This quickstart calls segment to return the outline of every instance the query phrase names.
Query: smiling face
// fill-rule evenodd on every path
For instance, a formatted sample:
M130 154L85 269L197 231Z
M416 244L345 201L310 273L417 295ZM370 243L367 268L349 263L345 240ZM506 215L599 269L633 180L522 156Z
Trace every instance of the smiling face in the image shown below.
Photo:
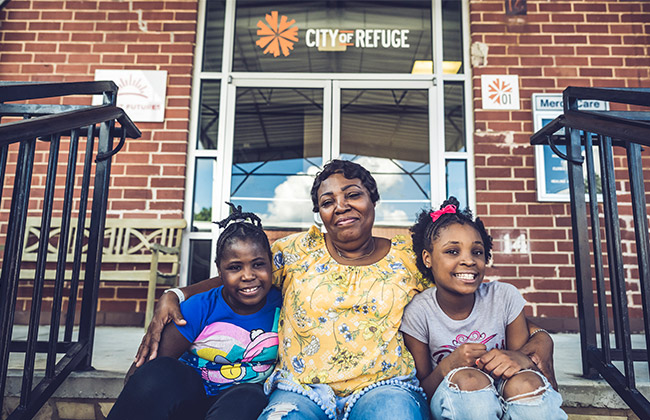
M375 207L366 188L358 178L346 179L342 173L335 173L322 182L317 192L319 213L327 232L334 243L340 248L350 251L354 251L365 244L367 240L371 238L375 215Z
M266 301L266 297L271 287L271 264L268 253L262 246L254 241L249 241L236 238L224 246L222 257L218 265L219 274L223 284L223 297L231 308L237 313L243 315L248 315L256 312L262 308Z
M469 224L464 225L456 223L442 229L437 237L432 242L432 251L423 250L422 256L425 266L430 267L437 288L439 293L446 293L454 295L464 295L473 294L482 282L485 271L486 261L484 245L478 231Z

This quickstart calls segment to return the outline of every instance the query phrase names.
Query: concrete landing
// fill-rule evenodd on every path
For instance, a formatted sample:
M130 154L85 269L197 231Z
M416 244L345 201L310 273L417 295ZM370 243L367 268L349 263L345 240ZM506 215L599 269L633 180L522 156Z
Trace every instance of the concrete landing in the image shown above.
M122 388L124 375L133 361L136 350L143 334L143 328L121 327L97 327L93 359L94 371L73 373L56 392L53 398L72 399L112 400L117 397ZM604 380L591 380L581 377L581 360L578 334L553 334L555 345L555 368L561 394L568 412L582 413L584 408L603 410L629 410L629 408ZM21 354L13 354L10 359L10 375L8 379L6 396L13 397L19 395L22 365L25 364ZM647 366L637 362L636 373L638 388L646 397L650 396L650 383ZM628 417L576 414L572 414L570 419L608 418L615 419ZM644 348L643 336L633 336L633 348ZM15 339L23 339L27 333L25 327L18 327L14 333ZM37 356L36 369L44 369L45 365L44 357ZM44 327L39 333L44 339L48 336Z

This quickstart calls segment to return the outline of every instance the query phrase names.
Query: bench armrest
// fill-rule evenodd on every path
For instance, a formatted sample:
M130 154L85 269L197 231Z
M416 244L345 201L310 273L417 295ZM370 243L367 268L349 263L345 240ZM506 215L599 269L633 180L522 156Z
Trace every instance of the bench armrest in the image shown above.
M165 254L170 254L175 255L180 253L180 247L173 247L175 248L164 246L158 243L154 243L150 245L153 252L161 252Z

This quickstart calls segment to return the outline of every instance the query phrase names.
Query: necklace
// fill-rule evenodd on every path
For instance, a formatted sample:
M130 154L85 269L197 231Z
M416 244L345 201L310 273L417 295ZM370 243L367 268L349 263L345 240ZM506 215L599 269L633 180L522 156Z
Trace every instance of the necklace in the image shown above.
M372 238L372 242L371 244L372 246L370 251L360 256L356 257L348 257L343 255L338 247L332 242L332 245L336 251L339 257L349 261L360 260L369 256L375 251L375 241L373 236Z

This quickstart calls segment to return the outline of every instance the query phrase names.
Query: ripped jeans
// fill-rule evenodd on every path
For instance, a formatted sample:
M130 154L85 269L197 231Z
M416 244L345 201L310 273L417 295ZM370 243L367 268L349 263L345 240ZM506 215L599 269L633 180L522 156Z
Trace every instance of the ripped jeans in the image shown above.
M404 388L396 385L382 385L369 390L359 397L349 411L343 416L348 420L396 420L400 419L417 420L428 420L429 416L426 401L421 392ZM258 420L326 420L331 419L318 404L308 397L295 392L275 389L269 397L269 404ZM342 412L336 418L341 418Z
M543 387L528 394L515 397L515 399L504 400L501 396L506 381L498 380L496 386L493 379L487 375L491 383L485 388L474 391L461 391L450 379L458 371L464 369L473 369L461 367L450 371L440 384L431 399L430 406L432 415L435 420L452 420L495 419L508 420L512 419L539 420L567 420L567 415L560 407L562 403L562 396L551 387L547 379L536 371L524 370L536 373L543 380Z

